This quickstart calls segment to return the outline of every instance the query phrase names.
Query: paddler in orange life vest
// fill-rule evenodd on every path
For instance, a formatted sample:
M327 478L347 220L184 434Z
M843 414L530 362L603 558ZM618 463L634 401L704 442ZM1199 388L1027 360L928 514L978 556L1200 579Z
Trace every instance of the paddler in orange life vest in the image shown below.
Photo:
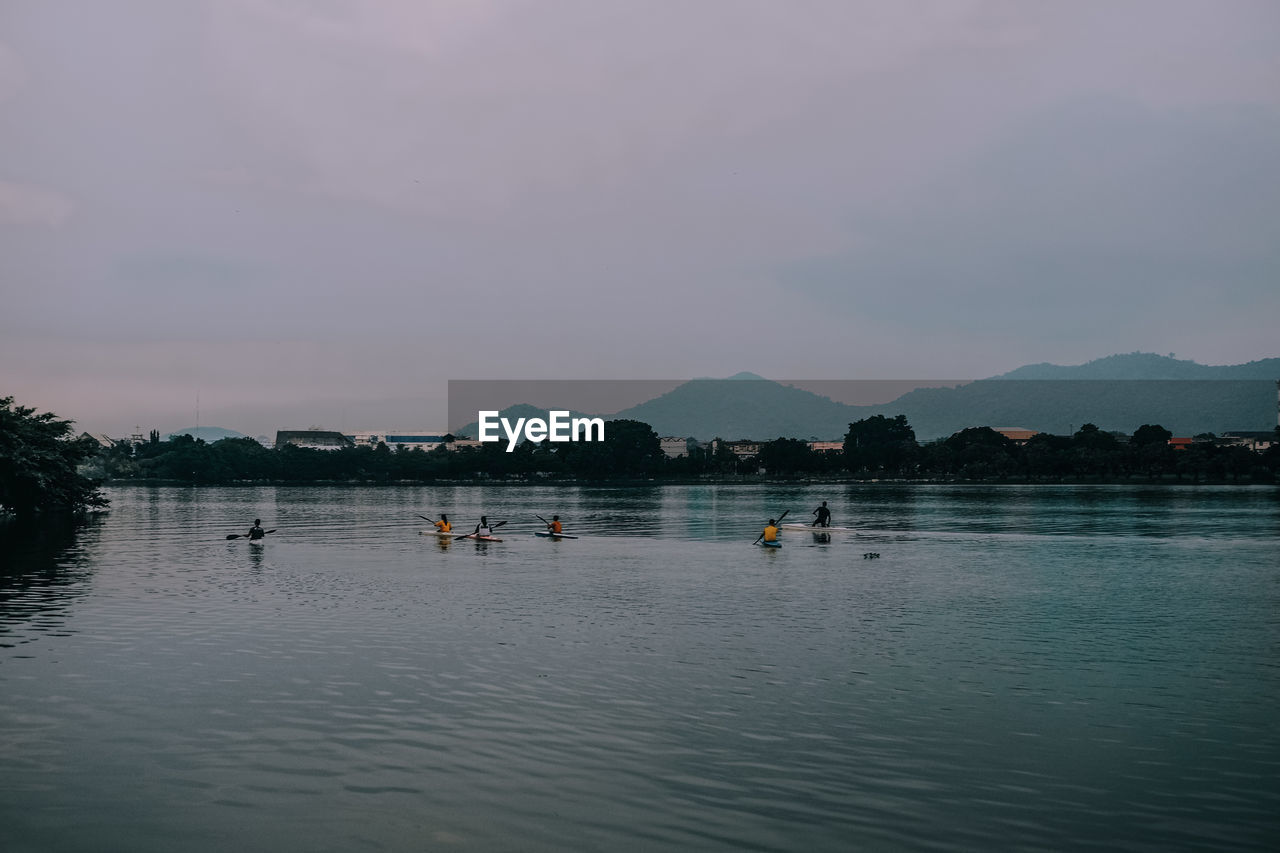
M558 515L553 515L553 518L551 522L547 524L548 531L554 535L558 535L562 533L562 526Z
M439 521L435 522L434 525L439 533L450 533L452 529L451 524L448 520L446 514L442 513Z
M770 519L762 534L762 537L765 542L776 542L777 540L779 530L775 519Z

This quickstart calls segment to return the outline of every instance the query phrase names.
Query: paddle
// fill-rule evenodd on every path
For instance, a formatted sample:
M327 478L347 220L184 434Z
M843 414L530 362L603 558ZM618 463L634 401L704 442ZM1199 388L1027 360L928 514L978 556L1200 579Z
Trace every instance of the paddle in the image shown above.
M231 534L226 536L226 540L232 540L240 538L249 538L247 534ZM264 535L267 534L276 532L276 529L272 529L264 531Z
M545 524L548 530L547 534L535 534L538 535L547 535L556 539L578 539L579 537L566 534L562 532L557 533L552 531L552 527L551 523L541 516L535 514L536 517Z
M491 525L489 528L491 531L506 524L506 521L500 521ZM478 535L478 531L471 534L467 534L455 537L459 539L472 538Z
M782 513L775 521L775 526L781 523L782 519L790 512L787 510ZM753 545L758 544L763 537L763 531L754 543L753 541Z
M437 522L430 518L417 514L417 517L421 518L430 522L431 522L434 526ZM438 531L443 534L448 531ZM457 538L457 536L454 537Z

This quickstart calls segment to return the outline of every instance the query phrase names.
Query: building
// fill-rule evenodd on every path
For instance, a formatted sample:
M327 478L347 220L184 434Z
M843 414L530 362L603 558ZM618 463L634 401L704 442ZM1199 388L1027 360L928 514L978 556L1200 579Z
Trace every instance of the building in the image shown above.
M1031 438L1040 433L1037 431L1023 428L1011 427L995 428L993 429L1019 446L1025 445Z
M749 459L759 454L761 446L760 442L745 440L729 441L722 442L723 446L727 447L734 455L740 459Z
M97 433L82 432L79 437L80 441L86 438L93 439L99 446L105 449L111 449L117 442L105 434Z
M1256 452L1261 452L1270 448L1276 441L1276 431L1233 431L1224 433L1219 438L1219 442L1224 445L1245 447Z
M842 452L844 447L843 441L826 441L812 440L808 442L808 446L812 451L821 453Z
M404 431L394 432L379 431L375 432L358 432L345 435L356 446L366 446L375 447L382 442L392 449L418 450L429 451L445 444L445 434L420 431Z
M1193 438L1189 437L1172 437L1168 439L1167 444L1175 450L1185 450L1190 447L1193 442Z
M286 430L276 431L275 449L280 450L286 445L292 445L303 448L325 450L337 450L355 446L353 442L344 435L338 432L313 429L306 430Z
M659 440L662 451L669 458L678 458L688 455L691 447L696 445L696 441L692 438L674 437L661 437Z

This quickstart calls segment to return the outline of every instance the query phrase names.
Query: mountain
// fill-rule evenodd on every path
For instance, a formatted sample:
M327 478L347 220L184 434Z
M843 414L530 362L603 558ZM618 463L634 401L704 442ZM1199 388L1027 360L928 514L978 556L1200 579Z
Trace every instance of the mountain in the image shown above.
M507 419L508 423L514 426L518 419L538 418L548 422L552 410L569 412L568 418L581 417L599 417L571 410L554 407L542 408L529 404L521 403L510 406L499 411L498 417ZM479 426L478 421L472 421L454 432L455 436L474 438L478 436ZM505 443L507 438L499 421L497 433ZM491 427L490 433L494 432Z
M209 444L225 438L241 438L246 437L243 433L223 427L203 426L185 428L173 431L165 436L165 440L169 440L179 435L189 435L194 438L202 439Z
M666 394L616 413L612 418L629 418L650 424L659 435L726 439L792 437L806 438L843 436L848 428L852 407L804 390L762 379L751 374L740 374L726 379L699 379L684 383Z
M1109 356L1075 366L1063 366L1046 363L1023 366L992 379L1050 380L1085 379L1102 380L1219 380L1242 379L1271 380L1280 379L1280 358L1263 359L1239 365L1214 366L1152 353L1136 352Z
M1214 366L1148 353L1112 355L1072 367L1049 364L1027 365L992 378L944 387L919 388L881 405L851 405L799 388L744 373L724 379L694 379L650 400L604 417L634 419L648 424L661 436L765 440L781 437L834 440L844 437L850 423L876 415L905 415L921 441L941 438L972 426L1019 427L1065 435L1090 422L1104 430L1131 433L1144 424L1159 424L1180 436L1236 430L1268 430L1276 425L1276 380L1280 378L1280 357L1238 365ZM547 409L524 403L501 411L502 417L547 417ZM458 432L475 436L475 422Z
M616 414L648 423L661 435L763 439L780 437L837 439L843 436L851 422L875 415L905 415L922 441L943 437L970 426L1019 427L1066 435L1088 422L1103 429L1131 433L1144 423L1158 423L1179 435L1238 430L1266 430L1276 426L1276 380L1280 378L1280 357L1236 365L1214 366L1148 353L1112 355L1077 366L1028 365L993 378L948 387L915 389L884 405L852 405L747 374L719 380L703 379L690 381L659 397Z
M1104 430L1131 433L1143 424L1159 424L1180 436L1236 430L1265 430L1275 425L1275 384L1269 380L1132 380L1125 379L1073 380L983 380L952 388L932 388L913 391L884 406L876 407L875 414L904 414L922 440L946 436L968 426L1021 427L1057 434L1069 434L1086 423L1093 423Z

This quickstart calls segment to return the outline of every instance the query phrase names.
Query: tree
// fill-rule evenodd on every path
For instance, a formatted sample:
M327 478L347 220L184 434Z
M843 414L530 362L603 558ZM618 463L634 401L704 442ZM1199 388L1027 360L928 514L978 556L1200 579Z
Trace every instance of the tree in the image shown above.
M1139 447L1155 443L1167 444L1168 440L1172 437L1172 433L1168 430L1159 425L1144 424L1136 430L1130 440L1131 445Z
M566 468L571 473L577 476L596 479L650 477L659 471L666 458L657 435L647 423L629 419L618 419L605 422L604 441L574 442L560 445Z
M58 419L52 412L36 414L34 409L15 405L13 397L0 398L0 508L23 518L40 514L75 514L92 507L106 506L107 500L98 490L98 482L78 473L79 465L97 453L96 443L91 438L71 439L72 422Z
M1091 423L1086 423L1071 436L1074 473L1078 475L1105 476L1113 476L1122 459L1122 447L1115 437Z
M805 441L791 438L779 438L762 445L756 458L768 474L775 475L789 475L812 472L820 466L821 460Z
M918 448L914 431L908 422L906 416L901 414L891 419L879 414L850 424L844 442L844 455L848 469L853 473L864 469L872 471L881 470L895 472L907 466L912 462Z
M1134 453L1133 465L1146 471L1149 478L1153 479L1176 468L1175 451L1167 444L1173 433L1159 425L1145 424L1137 429L1129 440Z
M970 479L986 479L992 477L1004 478L1016 472L1018 461L1017 445L1007 437L991 428L983 426L967 428L945 439L942 443L952 454L952 461L958 475Z

